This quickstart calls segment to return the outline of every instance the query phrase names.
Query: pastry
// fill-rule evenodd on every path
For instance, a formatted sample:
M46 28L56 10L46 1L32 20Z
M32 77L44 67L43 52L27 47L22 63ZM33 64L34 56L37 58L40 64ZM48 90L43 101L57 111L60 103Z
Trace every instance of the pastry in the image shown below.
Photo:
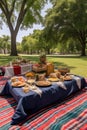
M29 72L24 75L27 77L34 77L35 75L35 73L33 72Z
M57 78L57 74L56 73L52 73L48 76L51 78Z
M11 80L11 82L16 82L17 81L17 77L12 77Z
M45 73L43 74L38 74L36 78L37 81L45 81L46 80L45 77Z
M11 85L16 87L20 87L25 85L25 82L18 81L16 82L12 82L12 84Z
M37 86L41 86L45 87L46 86L50 86L51 84L51 82L47 81L37 81L36 84Z
M23 87L23 91L26 93L29 92L29 87Z
M48 80L52 82L56 82L60 80L57 78L48 78Z

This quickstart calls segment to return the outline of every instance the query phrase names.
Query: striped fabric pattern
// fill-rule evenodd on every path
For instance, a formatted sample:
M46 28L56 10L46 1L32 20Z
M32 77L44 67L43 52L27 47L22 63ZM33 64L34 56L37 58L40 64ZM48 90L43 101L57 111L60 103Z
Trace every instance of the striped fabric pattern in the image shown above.
M0 94L3 89L8 79L9 81L10 77L8 76L0 76Z
M12 116L13 116L15 110L17 105L16 101L10 96L0 96L0 126L1 130L87 130L87 91L86 89L81 91L80 91L77 93L73 95L72 95L66 99L66 100L59 104L54 104L48 107L43 109L36 113L28 117L27 118L26 120L21 123L22 124L12 126L10 125Z

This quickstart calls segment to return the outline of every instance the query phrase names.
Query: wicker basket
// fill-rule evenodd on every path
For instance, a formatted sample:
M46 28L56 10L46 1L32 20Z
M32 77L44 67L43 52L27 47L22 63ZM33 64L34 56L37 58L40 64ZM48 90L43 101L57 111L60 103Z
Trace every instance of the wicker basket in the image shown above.
M58 70L62 75L66 75L65 74L70 72L70 69L68 68L59 68Z

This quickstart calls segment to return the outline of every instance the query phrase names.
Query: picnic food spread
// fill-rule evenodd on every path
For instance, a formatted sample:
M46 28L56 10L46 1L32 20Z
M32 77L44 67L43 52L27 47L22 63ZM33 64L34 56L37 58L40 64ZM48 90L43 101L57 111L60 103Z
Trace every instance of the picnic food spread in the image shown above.
M26 93L27 92L29 92L29 88L33 86L33 84L38 86L38 87L42 86L46 87L51 85L53 81L54 82L56 82L63 81L61 82L65 81L72 80L72 79L71 75L66 74L64 75L60 74L62 73L60 72L57 70L55 71L51 73L50 73L48 77L46 77L46 73L40 74L36 74L33 72L28 72L25 74L25 78L22 76L13 76L11 79L11 85L14 87L23 87L23 91Z
M46 73L44 72L43 74L35 72L28 72L26 73L22 76L14 76L7 82L5 87L4 88L2 92L2 94L10 94L15 98L18 103L17 108L12 118L12 123L10 124L16 124L20 123L21 120L27 117L28 113L27 114L28 110L31 114L32 113L39 110L44 107L50 105L50 104L58 101L65 98L71 94L85 87L85 79L82 77L69 74L66 72L63 73L57 69L50 72L48 76L46 71Z
M26 72L24 76L13 76L11 79L11 83L12 87L20 87L24 88L22 90L26 93L33 89L35 87L36 90L36 86L39 87L47 87L52 85L52 82L58 82L62 81L61 82L65 81L72 80L72 77L66 73L70 71L69 69L65 67L61 67L58 69L54 70L54 65L51 63L47 63L47 65L45 65L45 69L43 65L42 66L39 64L35 64L34 67L37 67L32 69L37 69L35 68L40 69L35 72L32 71L28 72ZM38 72L42 72L43 70L47 70L43 73L36 73Z

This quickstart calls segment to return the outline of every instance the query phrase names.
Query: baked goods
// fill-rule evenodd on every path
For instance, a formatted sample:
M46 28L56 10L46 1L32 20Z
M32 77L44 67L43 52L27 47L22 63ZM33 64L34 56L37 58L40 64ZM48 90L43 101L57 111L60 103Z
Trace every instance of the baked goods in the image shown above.
M21 87L25 85L25 83L20 81L16 81L18 82L12 82L12 84L10 84L14 87Z
M57 73L51 73L49 76L48 80L52 82L60 81L59 80L57 76Z
M24 75L27 77L34 77L35 75L35 73L33 72L28 72Z
M52 73L48 76L51 78L57 78L57 74L56 73Z
M18 79L18 80L22 82L25 82L25 79L21 76L20 76L16 78Z
M57 69L59 70L58 71L63 75L64 75L69 72L70 72L70 69L65 67L61 67Z
M48 80L52 82L56 82L60 80L57 78L48 78Z
M37 74L36 77L36 81L45 81L46 80L45 77L46 74L44 73L42 74Z
M26 93L29 92L29 87L23 87L23 91Z
M47 70L47 65L43 64L45 65L39 64L34 64L32 68L33 71L38 73L41 72L46 72Z
M25 79L21 76L17 77L12 77L11 80L11 85L14 87L21 87L25 85Z
M21 76L17 77L15 76L11 78L11 82L22 81L20 82L25 82L25 79Z
M35 79L30 79L26 81L28 82L26 83L33 84L35 81Z
M17 81L17 77L12 77L11 80L11 82L16 82Z
M72 77L70 76L64 76L64 80L72 80Z
M61 75L62 74L58 71L56 71L56 74L59 79Z
M72 80L72 77L71 76L63 75L65 76L60 76L60 80L63 81L64 81Z
M38 86L44 87L52 85L51 84L51 82L47 81L37 81L36 84Z

